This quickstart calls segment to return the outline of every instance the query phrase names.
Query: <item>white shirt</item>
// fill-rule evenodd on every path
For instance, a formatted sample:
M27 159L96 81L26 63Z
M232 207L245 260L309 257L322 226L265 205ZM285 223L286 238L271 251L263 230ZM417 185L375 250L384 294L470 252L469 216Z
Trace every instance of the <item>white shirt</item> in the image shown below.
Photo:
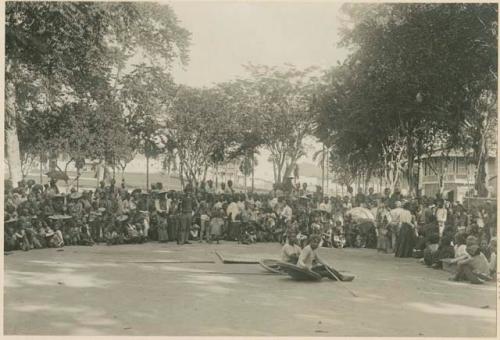
M269 200L269 206L273 211L278 202L278 199L277 198L273 198L270 202Z
M326 203L322 202L319 206L319 210L321 210L326 212L330 212L331 208L329 203Z
M391 220L392 223L395 224L399 224L401 221L401 215L405 213L405 209L399 207L399 208L392 209L390 212Z
M297 244L291 245L287 243L283 246L281 254L281 260L284 262L289 262L291 257L295 255L295 256L299 257L301 252L301 249Z
M226 212L228 216L231 215L231 220L234 222L236 220L236 216L239 214L240 210L240 209L237 203L235 202L231 202L227 208Z
M281 216L284 217L286 222L291 221L292 217L292 210L290 206L286 205L283 209L281 213Z
M256 200L258 201L255 201L255 206L257 209L261 209L262 207L262 202L260 200Z
M447 219L447 210L444 208L438 208L436 211L436 220L439 222L445 222Z
M313 266L313 262L314 260L318 260L318 257L315 250L312 249L310 245L308 245L301 251L297 264L297 266L308 269L310 270Z
M166 203L167 201L166 206L166 212L168 213L170 212L170 208L172 201L172 199L171 198L167 198Z

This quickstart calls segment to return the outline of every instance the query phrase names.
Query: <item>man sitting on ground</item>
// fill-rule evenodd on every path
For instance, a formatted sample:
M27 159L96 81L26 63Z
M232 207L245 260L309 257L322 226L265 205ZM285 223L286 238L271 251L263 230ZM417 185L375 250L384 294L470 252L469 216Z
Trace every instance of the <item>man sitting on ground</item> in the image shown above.
M301 247L296 244L297 242L296 232L294 230L290 230L287 235L287 241L285 244L282 249L281 256L281 260L284 262L296 264L298 260L301 253Z
M309 270L313 271L319 274L323 277L327 277L333 280L339 279L342 281L351 281L355 278L352 276L345 276L341 274L334 269L329 266L325 261L320 258L316 251L322 238L318 235L312 235L310 239L310 243L301 251L297 264L298 267Z
M490 270L488 261L483 253L481 253L476 237L469 237L467 247L468 258L458 261L457 272L455 276L449 279L455 281L468 281L474 284L480 284L490 280Z

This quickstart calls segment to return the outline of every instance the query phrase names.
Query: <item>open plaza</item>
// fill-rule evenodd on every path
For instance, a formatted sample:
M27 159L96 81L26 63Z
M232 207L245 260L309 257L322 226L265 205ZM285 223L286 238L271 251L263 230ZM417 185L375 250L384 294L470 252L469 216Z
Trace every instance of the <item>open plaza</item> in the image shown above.
M3 331L10 336L184 336L411 337L487 338L497 337L498 265L497 261L498 89L498 3L378 3L323 1L158 1L5 1L5 41L3 199Z
M4 334L9 335L152 335L263 336L378 336L431 337L494 337L496 333L496 287L494 282L476 286L448 281L448 273L427 268L413 259L401 259L369 249L321 249L319 253L339 270L347 270L357 277L353 282L335 282L325 278L319 282L295 282L285 275L270 274L257 264L222 264L215 250L225 257L264 258L279 258L280 244L258 244L247 246L230 242L218 244L196 244L185 246L154 244L82 247L65 247L63 251L48 249L16 253L5 257L4 298ZM358 297L352 296L342 285L354 291ZM181 262L213 261L213 263L181 263Z

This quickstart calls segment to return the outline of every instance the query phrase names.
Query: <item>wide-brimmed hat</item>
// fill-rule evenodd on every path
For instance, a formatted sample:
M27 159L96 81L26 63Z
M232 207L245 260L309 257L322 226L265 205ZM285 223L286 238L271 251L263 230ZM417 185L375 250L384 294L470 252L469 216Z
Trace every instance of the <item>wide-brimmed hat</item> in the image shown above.
M80 192L75 192L69 195L71 196L68 196L72 199L78 199L82 197L84 195Z
M117 217L117 221L122 222L126 221L129 217L127 216L129 215L121 215Z

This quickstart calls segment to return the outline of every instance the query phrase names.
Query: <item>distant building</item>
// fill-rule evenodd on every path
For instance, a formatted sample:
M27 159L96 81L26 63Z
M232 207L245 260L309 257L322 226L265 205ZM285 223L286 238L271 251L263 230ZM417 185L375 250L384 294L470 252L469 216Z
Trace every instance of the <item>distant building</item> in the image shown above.
M463 153L458 151L451 151L446 158L440 150L431 156L422 157L422 163L420 171L419 186L422 190L422 195L430 196L434 196L442 190L445 195L452 195L455 201L462 201L469 191L474 189L477 166L473 164L467 164L467 160ZM497 159L495 153L490 153L487 160L486 169L486 182L491 196L496 196Z

